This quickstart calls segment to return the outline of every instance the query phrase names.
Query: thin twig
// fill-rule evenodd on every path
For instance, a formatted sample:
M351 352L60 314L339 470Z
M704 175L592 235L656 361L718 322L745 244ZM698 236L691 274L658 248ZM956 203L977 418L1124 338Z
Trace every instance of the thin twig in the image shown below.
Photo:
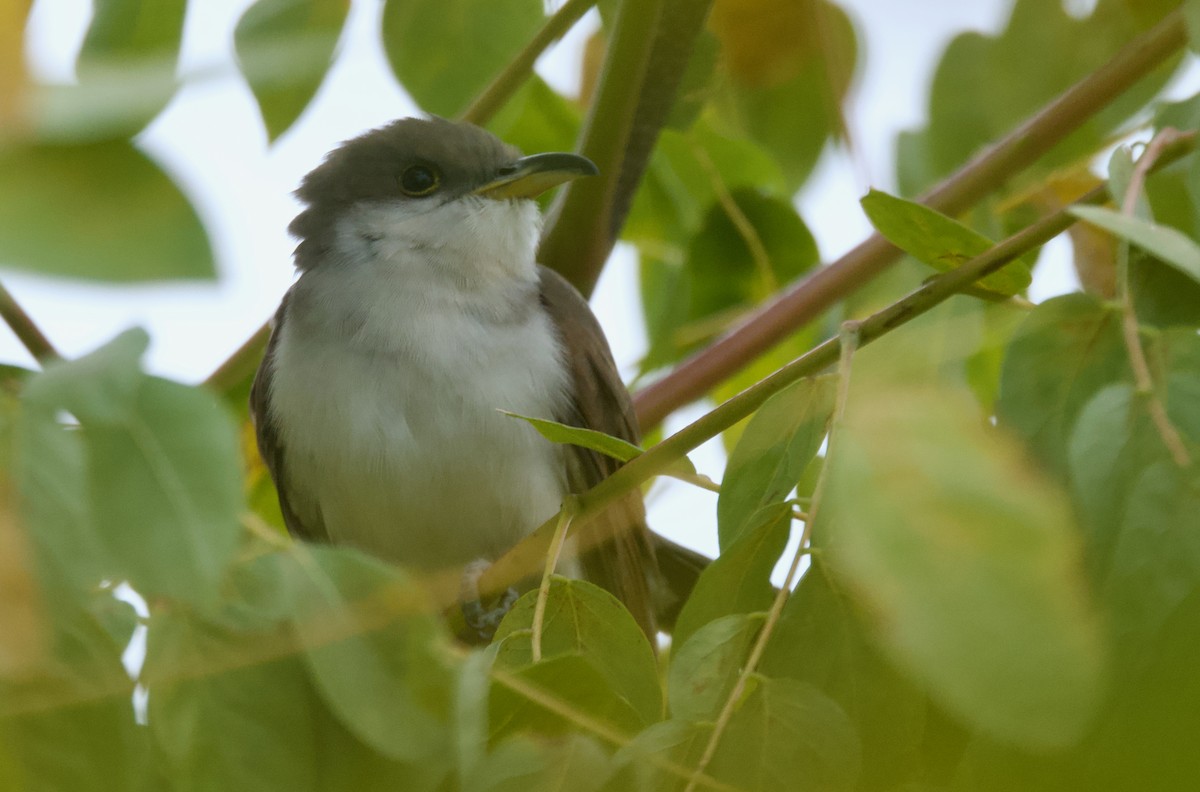
M826 463L820 472L800 539L783 584L776 592L767 616L735 684L724 703L704 751L684 792L693 792L698 778L706 771L719 746L720 740L729 724L751 678L757 673L757 669L797 578L802 559L807 556L813 527L822 501L830 466ZM844 416L848 393L852 358L859 345L861 326L859 322L849 321L842 324L840 335L839 376L837 396L832 417L827 460L834 446L836 432Z
M1129 43L1106 64L1088 75L922 197L919 201L945 214L957 215L1013 178L1180 49L1188 42L1183 14L1177 10L1167 15L1158 25ZM899 258L900 252L878 233L873 235L829 266L818 268L798 284L758 309L746 322L709 347L687 359L666 376L637 392L634 400L640 424L644 429L658 425L668 413L703 396L715 385L750 364L757 357L878 275Z
M1130 242L1121 238L1118 249L1118 285L1122 316L1122 334L1138 392L1145 400L1150 417L1176 465L1184 469L1191 464L1191 457L1177 429L1171 422L1164 405L1155 388L1155 384L1141 344L1140 330L1130 286ZM1150 170L1166 150L1187 137L1176 129L1166 128L1155 135L1135 164L1126 193L1122 198L1121 211L1128 216L1133 216L1147 176Z
M631 744L630 737L601 721L576 710L560 699L535 686L514 673L493 667L490 673L491 678L526 699L590 732L611 744L621 747ZM681 778L692 777L692 769L666 759L656 754L647 754L645 758L657 767ZM727 792L738 792L738 788L729 785L707 776L702 776L696 781L705 788Z
M742 210L733 197L720 173L705 150L694 141L692 145L693 154L708 177L718 202L747 246L756 269L772 291L776 290L779 286L768 252L753 224Z
M59 354L52 344L6 288L0 284L0 315L32 356L41 364L58 358Z
M550 17L526 45L473 101L461 114L461 119L478 125L485 125L495 114L516 92L532 74L534 65L543 52L569 31L595 3L595 0L569 0Z
M556 528L539 587L532 621L531 654L534 664L542 660L542 641L545 612L552 578L560 558L571 523L578 509L578 500L572 495L567 495L558 514Z

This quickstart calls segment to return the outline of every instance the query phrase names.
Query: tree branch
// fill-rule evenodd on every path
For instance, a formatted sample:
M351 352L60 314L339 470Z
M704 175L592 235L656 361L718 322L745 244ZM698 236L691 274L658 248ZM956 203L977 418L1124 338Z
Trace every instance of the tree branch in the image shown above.
M766 400L801 378L817 374L839 360L841 348L839 338L831 338L636 457L588 491L579 495L573 522L575 534L582 547L588 546L587 524L609 506L648 479L666 472L675 461L757 410ZM1003 241L954 270L939 275L906 296L861 321L858 327L858 345L865 345L911 321L1025 253L1039 247L1070 227L1076 220L1064 207ZM558 518L551 518L501 557L482 575L478 585L482 594L495 595L542 565ZM1156 170L1195 150L1196 141L1194 136L1164 154L1153 164ZM1109 199L1107 183L1080 197L1074 204L1094 204ZM454 600L445 597L454 587L442 585L434 595L448 607Z
M4 286L0 284L0 315L23 345L38 362L43 364L59 357L57 350Z
M1164 18L1159 24L1127 45L1104 66L1081 80L1010 133L919 199L922 203L952 216L963 211L1032 163L1187 43L1187 35L1182 12L1177 10ZM900 252L876 233L838 260L816 272L757 311L740 327L684 362L663 379L639 391L633 399L643 429L657 425L670 412L703 396L710 388L742 369L763 353L883 271L900 257Z

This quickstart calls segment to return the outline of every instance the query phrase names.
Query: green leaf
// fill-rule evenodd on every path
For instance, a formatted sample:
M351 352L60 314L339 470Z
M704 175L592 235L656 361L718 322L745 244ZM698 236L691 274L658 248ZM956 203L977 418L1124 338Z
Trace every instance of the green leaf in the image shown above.
M1183 4L1183 8L1188 31L1190 48L1196 52L1200 52L1200 2L1197 0L1186 0Z
M148 718L160 761L175 790L212 790L245 787L260 790L318 790L317 756L309 750L296 750L314 743L317 718L325 716L299 657L290 654L269 662L247 662L257 651L290 638L285 628L256 634L232 630L184 611L169 611L152 616L144 672L150 690Z
M294 123L313 98L332 62L335 48L348 11L348 0L259 0L241 16L235 30L234 39L239 65L256 99L270 140L274 141Z
M81 423L88 487L88 516L119 579L128 579L144 596L172 596L196 604L213 602L227 565L234 554L239 533L237 517L242 501L233 424L210 393L141 374L137 362L149 339L140 331L129 331L81 360L53 365L29 383L26 398L44 422L55 422L57 410L69 412ZM53 431L46 423L40 431Z
M1200 588L1200 537L1194 529L1200 509L1200 478L1192 471L1182 471L1169 460L1162 460L1148 467L1133 482L1112 554L1111 569L1104 590L1104 598L1111 611L1114 638L1118 641L1118 658L1130 664L1129 656L1145 658L1145 648L1161 631L1169 616L1190 593Z
M723 550L735 541L760 508L783 499L794 487L818 450L825 436L836 388L836 378L825 376L803 379L772 397L752 417L729 458L717 504L718 536Z
M449 748L445 725L453 683L453 673L441 625L431 614L425 591L394 567L351 551L305 546L303 562L286 567L293 606L291 620L304 649L306 665L320 695L353 735L386 757L419 763Z
M122 645L117 644L99 620L76 602L53 610L52 636L35 649L45 653L37 666L0 680L0 781L7 782L7 788L48 792L69 789L84 792L142 788L147 779L147 731L136 723L131 700L133 685L121 662Z
M928 126L920 131L903 133L897 154L902 195L915 195L968 160L983 147L995 141L1077 81L1107 63L1119 49L1177 5L1176 0L1098 0L1090 16L1079 16L1060 3L1037 0L1016 0L1006 27L997 37L965 31L951 41L936 68L929 100ZM1023 184L1066 164L1073 163L1103 148L1111 131L1125 124L1130 116L1156 94L1173 72L1179 60L1170 59L1113 101L1054 148L1018 182Z
M620 748L614 756L612 761L619 771L605 792L625 792L633 789L660 792L678 792L686 787L689 776L676 773L663 765L664 759L685 770L696 765L703 752L711 730L711 726L675 719L654 723Z
M832 792L855 790L860 771L861 748L853 727L845 714L837 704L808 684L792 680L760 678L757 686L732 718L710 766L710 774L752 792L782 792L786 790L828 790Z
M644 725L642 716L631 707L629 701L615 691L606 677L588 657L580 654L561 654L515 672L521 683L538 691L537 699L532 699L499 681L493 685L489 703L489 716L492 740L527 731L558 738L576 729L573 720L565 718L557 712L563 709L595 721L599 721L621 733L632 734ZM552 699L557 705L554 710L545 708L538 701L542 699Z
M530 424L544 437L554 443L573 445L596 451L623 462L627 462L642 453L642 449L629 442L595 430L570 426L554 421L526 416L506 410L497 409L502 414L523 420Z
M715 721L745 664L752 643L763 623L762 615L734 614L711 621L692 634L673 654L667 681L671 713L674 718L696 721Z
M895 662L924 684L947 709L986 732L1018 745L1044 747L1068 745L1081 736L1103 694L1104 662L1097 620L1085 598L1080 554L1068 503L1055 486L1034 470L1015 444L988 427L964 399L914 388L874 394L853 407L845 426L835 430L826 513L832 534L829 556L834 568L874 617L880 642Z
M70 145L34 144L0 147L0 170L6 175L0 185L0 261L4 265L49 275L121 282L215 278L210 244L192 206L161 169L126 140Z
M500 742L475 772L467 775L462 788L478 792L557 792L568 789L572 792L592 792L601 788L612 774L607 754L593 738L579 734L570 734L560 741L540 741L519 735Z
M382 29L384 47L393 72L405 89L422 108L431 113L449 117L456 116L522 48L545 21L541 0L388 0L384 7Z
M836 587L825 564L817 556L784 606L784 610L763 656L759 671L768 677L782 677L807 682L838 703L846 713L860 738L863 760L859 788L889 790L918 776L922 743L933 742L926 729L926 695L884 658L878 646L869 636L870 615L857 608L846 593Z
M1078 206L1070 209L1072 214L1125 240L1149 252L1164 262L1170 265L1200 283L1200 246L1174 228L1159 225L1137 217L1128 216L1102 207Z
M93 15L76 62L77 85L68 89L75 105L92 111L78 115L80 131L88 131L90 139L96 139L96 127L109 127L111 137L128 137L142 128L166 106L177 89L176 71L187 4L185 0L163 0L149 4L138 0L95 0ZM122 86L136 85L137 94L126 93ZM106 107L104 99L125 98Z
M893 244L939 272L956 269L995 246L991 240L959 222L923 205L892 196L877 190L871 190L860 202L874 227ZM976 282L978 287L992 293L1007 297L1023 291L1031 282L1030 265L1019 259Z
M730 614L763 611L769 607L774 591L770 583L770 576L787 542L793 517L790 504L780 503L767 506L757 512L738 537L710 564L702 571L692 592L679 614L673 634L674 644L682 646L704 625L716 619Z
M658 720L662 710L662 691L652 648L634 619L619 601L607 591L585 581L554 577L552 582L543 622L542 646L543 658L582 654L605 680L605 685L635 710L644 725ZM494 642L500 646L496 660L498 667L522 669L532 666L532 628L537 590L524 594L512 607L497 631Z
M1039 305L1018 328L1011 341L1003 364L996 410L1000 425L1023 436L1042 463L1056 471L1065 472L1067 448L1071 429L1081 409L1098 390L1109 383L1127 376L1128 362L1121 335L1119 314L1081 293L1053 299Z
M722 125L743 133L770 151L786 175L789 192L794 192L807 178L829 138L842 134L841 103L847 93L858 57L858 45L852 21L841 7L825 2L800 4L787 0L772 0L750 4L716 4L708 25L721 42L723 55L716 81L715 110Z

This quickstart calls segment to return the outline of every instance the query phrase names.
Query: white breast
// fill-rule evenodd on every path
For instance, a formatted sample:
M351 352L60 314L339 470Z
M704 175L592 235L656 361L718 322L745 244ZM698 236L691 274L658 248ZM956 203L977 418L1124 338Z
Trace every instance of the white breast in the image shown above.
M524 422L498 413L497 408L545 418L561 414L568 386L560 346L537 297L533 249L537 218L529 234L513 234L509 225L529 226L529 206L491 202L472 220L487 240L486 226L501 222L512 241L485 251L471 248L475 234L451 233L454 245L404 244L410 236L395 233L386 216L364 215L346 229L345 259L306 272L293 289L288 314L277 343L270 407L284 447L290 499L302 520L319 514L331 538L408 565L436 567L496 556L557 511L566 490L561 451ZM359 235L367 221L370 241Z

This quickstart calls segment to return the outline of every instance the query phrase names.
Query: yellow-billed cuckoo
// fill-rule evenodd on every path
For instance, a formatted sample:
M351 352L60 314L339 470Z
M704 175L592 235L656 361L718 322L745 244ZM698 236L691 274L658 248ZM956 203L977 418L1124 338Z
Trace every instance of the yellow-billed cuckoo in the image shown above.
M601 329L584 299L566 280L535 261L542 220L533 197L558 184L597 172L591 161L571 153L524 156L481 128L436 118L396 121L342 144L305 178L296 194L306 206L288 228L300 241L294 258L301 275L282 302L250 397L259 447L277 487L286 525L297 538L346 544L414 568L444 568L499 556L558 510L566 493L583 491L611 473L618 463L591 450L551 444L526 423L501 414L500 409L584 427L638 442L637 420ZM568 569L606 588L622 600L648 634L653 634L657 566L639 492L608 511L596 533L604 539Z

